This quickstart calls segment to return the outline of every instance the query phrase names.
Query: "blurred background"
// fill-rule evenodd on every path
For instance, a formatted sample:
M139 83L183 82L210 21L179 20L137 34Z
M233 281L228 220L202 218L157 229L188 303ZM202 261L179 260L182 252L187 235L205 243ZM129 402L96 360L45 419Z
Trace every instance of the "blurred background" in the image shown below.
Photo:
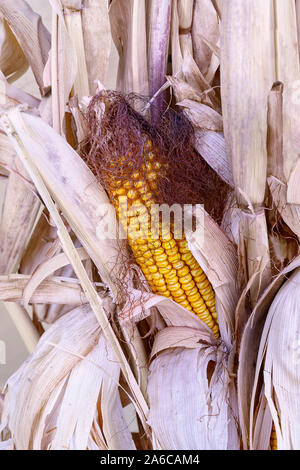
M19 334L14 325L3 304L0 301L0 390L8 378L21 364L26 358L28 354L27 350ZM51 8L48 0L26 0L32 9L41 15L44 24L51 32ZM21 78L14 82L14 86L18 87L35 96L40 97L38 88L31 70L30 68ZM109 67L105 83L106 88L115 88L118 58L116 50L112 44L112 49ZM5 181L0 179L0 207L2 210L2 204L5 191Z

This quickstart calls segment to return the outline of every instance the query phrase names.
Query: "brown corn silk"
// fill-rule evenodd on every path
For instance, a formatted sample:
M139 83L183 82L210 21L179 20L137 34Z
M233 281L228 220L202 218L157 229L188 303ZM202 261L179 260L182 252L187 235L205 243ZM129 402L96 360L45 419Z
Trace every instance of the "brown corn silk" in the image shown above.
M134 110L137 100L141 109L139 97L132 95L126 98L119 93L105 91L94 97L89 106L87 115L89 126L89 140L83 146L83 155L88 164L104 186L115 208L120 222L126 231L128 242L134 257L154 293L168 297L194 313L211 328L218 338L219 332L214 292L208 279L189 249L184 235L177 237L174 231L174 216L169 226L160 218L157 233L151 231L150 211L154 204L197 204L207 202L208 210L216 218L220 218L228 189L194 150L193 141L193 129L189 121L181 115L170 110L165 113L160 122L159 128L152 125L140 114ZM212 194L212 178L215 183Z

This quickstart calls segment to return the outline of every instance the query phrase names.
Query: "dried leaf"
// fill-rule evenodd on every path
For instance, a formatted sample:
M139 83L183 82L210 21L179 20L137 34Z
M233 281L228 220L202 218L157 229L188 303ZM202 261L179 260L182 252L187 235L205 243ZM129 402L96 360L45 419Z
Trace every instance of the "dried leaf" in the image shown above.
M0 6L0 10L3 14L5 19L8 23L15 35L31 67L40 89L42 95L46 94L48 90L44 85L43 80L43 73L44 67L48 58L48 54L50 49L50 36L48 31L43 24L39 15L33 11L29 5L23 0L16 0L12 2L9 0L2 0Z

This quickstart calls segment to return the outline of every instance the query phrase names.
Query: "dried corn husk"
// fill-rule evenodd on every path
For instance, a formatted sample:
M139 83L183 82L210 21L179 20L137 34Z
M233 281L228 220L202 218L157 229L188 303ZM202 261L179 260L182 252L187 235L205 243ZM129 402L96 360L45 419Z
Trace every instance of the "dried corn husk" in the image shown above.
M133 92L148 96L149 94L147 57L146 26L146 17L145 0L113 0L110 5L109 13L112 37L119 55L119 64L117 82L117 89L126 93Z
M82 306L65 315L54 324L42 337L35 352L7 382L1 427L10 431L16 449L86 449L98 404L98 399L103 421L97 423L101 429L106 449L135 448L129 431L125 422L118 392L118 384L120 367L103 335L91 310L86 306Z
M185 449L239 449L239 440L232 411L234 397L230 397L230 379L224 363L225 359L224 350L220 347L205 344L201 344L203 338L200 331L194 330L194 344L192 345L191 336L193 332L187 328L183 328L183 334L186 338L187 343L170 328L168 341L170 349L165 348L158 357L154 358L150 367L148 389L150 404L150 411L148 422L152 428L156 443L155 448L172 450ZM156 347L156 352L160 351Z
M28 67L28 63L22 49L21 48L7 23L4 19L1 19L0 24L0 69L10 82L12 82L19 78L23 74L24 74Z
M236 190L236 195L239 206L250 209L244 213L240 223L240 239L239 250L242 261L240 266L247 266L247 272L239 274L244 286L257 268L261 271L259 283L255 283L251 289L251 300L253 306L257 298L270 280L270 259L264 211L260 208L264 200L266 184L267 158L266 140L267 136L267 98L275 77L275 66L273 42L273 31L272 2L247 1L242 4L238 1L224 2L222 11L221 58L222 81L221 86L224 130L229 160L231 164ZM249 250L244 250L243 242L248 239Z
M193 50L195 61L204 76L208 75L209 68L212 61L213 54L208 45L204 42L203 38L214 44L217 44L219 39L219 28L217 15L212 3L210 0L195 0L194 5L194 11L192 29Z
M264 383L263 393L275 426L277 438L278 450L295 450L300 448L299 409L299 380L300 368L299 353L300 349L299 340L299 307L298 303L299 275L298 269L293 274L284 284L278 292L268 312L261 338L260 347L258 352L256 372L256 379L254 384L251 410L253 414L254 398L257 388L258 374L262 371ZM263 444L257 436L257 427L254 420L251 424L252 438L252 446L262 448Z
M40 89L42 95L47 94L48 88L44 86L43 75L44 67L48 58L48 53L50 49L50 36L48 31L43 24L39 15L33 11L27 3L23 0L16 0L12 2L9 0L2 0L0 6L0 10L14 33L31 67Z
M103 83L107 72L111 47L111 35L107 1L105 0L84 0L81 14L82 18L83 37L84 43L85 57L88 76L90 95L94 95L97 89L97 85L96 81Z
M168 53L171 17L171 0L166 0L162 2L159 0L153 0L150 2L149 13L148 36L148 59L149 81L149 91L151 97L159 90L164 83L167 72ZM165 94L163 93L158 96L155 101L155 105L157 108L157 113L160 113L164 107L164 102Z
M269 308L277 292L284 282L287 275L300 265L300 258L298 257L287 266L272 282L263 294L257 303L246 324L242 338L239 357L238 384L239 410L240 421L243 438L243 444L245 449L249 448L250 442L250 437L249 432L250 428L250 424L253 420L253 415L255 403L251 403L254 399L256 387L257 375L256 370L260 367L257 361L259 348L260 347L262 334Z
M30 299L30 303L35 304L46 304L55 303L64 305L79 305L88 301L79 283L76 279L69 278L51 277L41 283L35 291ZM22 302L24 291L31 278L29 275L13 274L10 275L0 276L0 300L10 302Z

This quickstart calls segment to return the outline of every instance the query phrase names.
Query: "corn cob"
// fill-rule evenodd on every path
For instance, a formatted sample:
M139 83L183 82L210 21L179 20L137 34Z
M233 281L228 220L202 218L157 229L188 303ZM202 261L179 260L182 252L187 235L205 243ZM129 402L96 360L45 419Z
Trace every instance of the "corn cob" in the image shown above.
M214 292L210 283L200 266L189 250L186 239L176 240L174 236L172 227L165 230L160 222L159 227L159 239L150 238L147 221L146 227L140 223L140 217L144 215L146 220L150 215L150 206L156 202L153 193L157 187L157 177L161 175L164 164L152 151L152 143L148 140L144 150L144 163L139 171L135 171L130 179L120 180L110 174L108 186L108 191L117 212L118 217L124 229L127 229L128 241L136 261L144 274L153 292L168 297L194 313L211 328L217 338L219 334ZM135 235L138 226L143 236L137 240ZM133 213L132 208L137 208Z

